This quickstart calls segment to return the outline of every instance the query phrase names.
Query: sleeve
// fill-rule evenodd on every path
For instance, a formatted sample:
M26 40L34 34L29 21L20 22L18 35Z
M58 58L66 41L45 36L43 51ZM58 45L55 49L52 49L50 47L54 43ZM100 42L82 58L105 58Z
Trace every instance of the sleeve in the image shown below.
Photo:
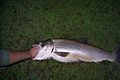
M8 51L6 50L0 50L0 66L4 66L9 64L10 59L10 55Z

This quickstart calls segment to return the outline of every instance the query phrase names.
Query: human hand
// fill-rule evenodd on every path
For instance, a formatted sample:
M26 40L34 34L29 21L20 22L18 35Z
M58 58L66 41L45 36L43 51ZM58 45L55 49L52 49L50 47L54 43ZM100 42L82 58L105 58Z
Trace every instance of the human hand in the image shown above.
M31 58L33 58L38 54L39 50L39 48L35 47L34 47L30 49L29 52L31 54Z

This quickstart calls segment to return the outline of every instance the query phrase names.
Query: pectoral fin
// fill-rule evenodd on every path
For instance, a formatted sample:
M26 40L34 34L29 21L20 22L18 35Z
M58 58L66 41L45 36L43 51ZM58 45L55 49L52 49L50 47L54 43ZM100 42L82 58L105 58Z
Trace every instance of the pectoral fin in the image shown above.
M62 57L65 57L69 55L71 53L67 52L53 52L56 54Z

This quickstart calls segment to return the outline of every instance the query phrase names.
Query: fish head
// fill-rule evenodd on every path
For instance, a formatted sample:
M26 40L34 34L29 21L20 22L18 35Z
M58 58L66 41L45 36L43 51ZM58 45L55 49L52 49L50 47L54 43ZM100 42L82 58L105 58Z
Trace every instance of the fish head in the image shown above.
M39 50L38 54L36 56L33 60L41 60L50 59L53 53L54 47L53 43L51 41L47 41L45 42L41 42L38 44L34 44L33 47L37 47Z
M40 49L49 45L53 45L53 41L49 40L45 41L42 41L37 44L33 44L32 47L35 47Z

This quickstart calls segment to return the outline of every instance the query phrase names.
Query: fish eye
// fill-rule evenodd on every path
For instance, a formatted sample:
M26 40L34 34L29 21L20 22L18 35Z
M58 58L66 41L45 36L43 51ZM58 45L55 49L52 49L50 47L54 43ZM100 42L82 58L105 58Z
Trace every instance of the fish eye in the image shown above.
M46 42L43 42L41 45L41 47L44 47L46 44Z
M50 40L46 40L48 41L45 41L41 43L41 47L45 47L44 46L49 44L52 45L54 43Z

